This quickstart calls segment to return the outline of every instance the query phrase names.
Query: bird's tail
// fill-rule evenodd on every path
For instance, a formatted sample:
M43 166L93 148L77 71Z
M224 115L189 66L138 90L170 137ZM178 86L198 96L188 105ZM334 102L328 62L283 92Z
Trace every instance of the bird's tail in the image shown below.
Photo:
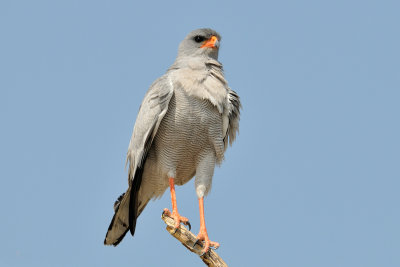
M131 198L137 198L137 196L131 193L131 187L129 187L126 193L123 193L117 200L114 204L114 209L115 213L109 226L104 242L105 245L110 245L117 246L122 240L130 228L134 228L131 231L133 236L135 228L137 218L141 213L147 204L150 199L142 200L139 199L136 212L132 212L136 215L133 222L131 222L132 226L131 227L129 222ZM135 204L131 206L136 206Z

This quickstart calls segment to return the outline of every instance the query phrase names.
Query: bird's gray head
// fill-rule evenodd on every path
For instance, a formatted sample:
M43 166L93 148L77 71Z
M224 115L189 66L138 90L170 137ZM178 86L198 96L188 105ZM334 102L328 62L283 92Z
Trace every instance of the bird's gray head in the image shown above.
M215 31L211 29L207 28L199 29L193 31L186 36L184 40L180 43L178 51L178 58L191 57L204 57L209 58L218 59L218 52L221 38L219 34Z

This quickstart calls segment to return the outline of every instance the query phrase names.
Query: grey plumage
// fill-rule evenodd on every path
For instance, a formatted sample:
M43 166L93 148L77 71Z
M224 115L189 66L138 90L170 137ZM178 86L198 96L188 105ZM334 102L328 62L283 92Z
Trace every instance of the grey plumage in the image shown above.
M218 60L218 49L203 49L198 41L199 37L209 38L216 35L220 41L220 35L211 29L200 29L192 32L179 44L178 55L174 63L165 74L153 83L146 94L140 108L133 131L127 154L127 163L129 167L128 182L129 186L127 192L118 199L115 205L115 213L108 230L104 243L108 245L117 245L130 228L132 236L135 230L136 220L147 204L150 199L161 197L169 185L168 178L173 177L176 185L183 185L196 175L195 184L197 196L202 198L209 192L215 165L222 162L227 145L234 141L239 127L240 106L240 100L237 94L229 88L223 74L222 64Z

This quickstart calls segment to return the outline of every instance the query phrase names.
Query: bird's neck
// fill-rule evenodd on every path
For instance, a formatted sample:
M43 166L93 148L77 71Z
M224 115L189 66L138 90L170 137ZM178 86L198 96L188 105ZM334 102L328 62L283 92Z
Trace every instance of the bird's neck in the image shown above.
M213 105L217 107L218 111L222 114L229 88L227 82L224 77L222 65L221 63L214 59L210 59L201 61L197 61L192 59L193 60L180 62L176 61L168 71L171 81L175 88L183 89L186 93L200 99L205 99L210 101Z
M168 70L184 69L187 68L193 70L207 70L211 68L216 69L220 69L222 73L222 64L216 59L209 57L178 57Z

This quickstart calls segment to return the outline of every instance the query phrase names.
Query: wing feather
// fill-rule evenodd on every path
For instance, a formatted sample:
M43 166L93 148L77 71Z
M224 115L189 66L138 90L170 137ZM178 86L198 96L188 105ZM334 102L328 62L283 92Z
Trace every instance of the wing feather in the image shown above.
M226 133L226 134L224 138L225 149L227 147L228 141L231 146L236 137L237 132L239 131L240 109L242 108L240 100L240 98L236 92L230 89L229 88L228 97L228 109L227 107L228 115L228 125Z
M129 162L128 180L131 190L129 213L129 228L132 235L134 235L137 216L138 218L138 194L141 184L144 166L148 151L150 148L159 126L168 109L168 105L173 93L172 83L170 81L165 75L154 82L147 92L141 105L133 131L127 154L127 163Z
M129 229L132 235L134 235L137 217L140 215L138 193L140 189L144 167L148 152L162 120L168 110L168 106L173 93L173 87L168 77L164 75L153 83L146 94L140 107L127 153L127 165L129 164L128 180L129 186L127 192L118 199L115 208L115 213L110 224L104 243L108 245L113 244L115 247L123 238Z
M136 170L139 166L143 167L144 163L144 160L156 134L159 126L168 109L168 105L173 93L173 89L168 77L163 76L154 82L147 92L141 105L139 111L133 131L127 154L127 164L129 164L129 174L128 179L130 184L134 178Z

